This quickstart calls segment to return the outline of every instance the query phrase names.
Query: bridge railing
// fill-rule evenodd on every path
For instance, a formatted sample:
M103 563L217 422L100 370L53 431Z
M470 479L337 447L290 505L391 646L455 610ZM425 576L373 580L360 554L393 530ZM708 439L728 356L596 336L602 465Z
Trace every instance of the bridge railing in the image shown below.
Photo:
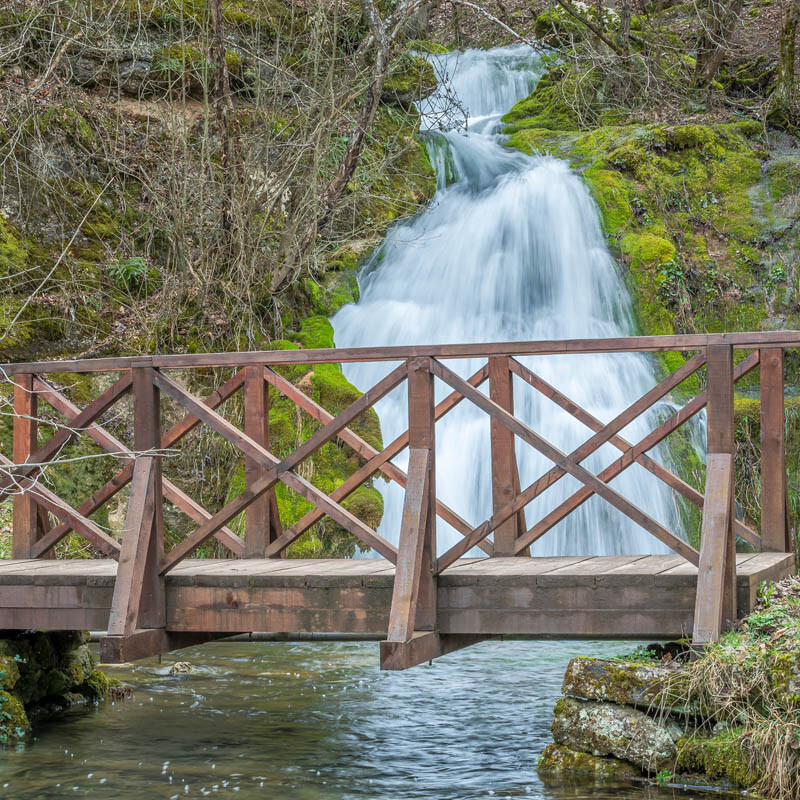
M0 456L0 491L13 497L13 559L34 559L52 555L54 547L71 532L85 539L98 553L119 561L108 634L119 638L165 625L164 576L213 536L237 557L279 558L306 531L327 516L397 566L385 658L403 664L429 657L431 647L419 643L426 633L436 636L436 577L476 546L491 556L524 556L532 544L595 494L699 568L694 637L699 643L714 640L735 617L735 547L737 535L758 550L790 551L784 444L784 349L800 347L799 331L512 343L179 355L6 364L0 370L13 387L13 453ZM518 360L532 355L672 351L695 354L612 420L605 424ZM491 418L492 513L477 526L465 520L437 498L435 483L435 423L464 400L474 404ZM224 439L245 458L245 490L211 513L162 474L162 458L200 424ZM735 518L733 384L760 367L761 419L761 533ZM277 371L281 366L374 361L400 362L383 378L335 416ZM608 484L636 462L702 511L701 548L699 552ZM75 508L49 488L42 475L69 442L85 435L120 462L121 470ZM594 431L592 435L571 453L565 453L514 415L514 375ZM708 456L705 492L699 491L648 456L648 452L706 407ZM406 489L397 548L341 503L378 472ZM405 381L408 385L408 429L379 452L350 427L362 414ZM269 386L320 424L310 437L281 459L269 450ZM299 467L323 446L335 439L352 449L362 462L353 475L327 494L302 475ZM636 443L620 434L635 419L704 367L706 388ZM50 376L84 372L116 372L116 380L82 409L75 405ZM195 397L170 371L230 367L237 371L206 398ZM526 506L567 474L582 487L539 520L526 521ZM130 483L130 494L121 542L90 518ZM527 487L521 487L515 454L516 437L554 464ZM165 551L163 512L164 499L189 516L197 525L180 543ZM127 445L100 423L121 399L133 394L133 440ZM284 530L274 490L280 482L307 500L314 508ZM39 402L49 404L64 420L46 442L39 443ZM621 451L619 457L596 475L581 463L607 442ZM436 547L436 518L450 524L464 538L439 556ZM238 391L243 394L243 427L234 424L217 410ZM465 380L443 362L457 358L487 359L481 368ZM184 417L162 432L161 393L181 407ZM407 447L409 452L407 473L391 461ZM436 404L434 384L438 379L452 391ZM228 525L244 512L244 538ZM735 365L734 350L750 351ZM488 394L479 388L488 380Z

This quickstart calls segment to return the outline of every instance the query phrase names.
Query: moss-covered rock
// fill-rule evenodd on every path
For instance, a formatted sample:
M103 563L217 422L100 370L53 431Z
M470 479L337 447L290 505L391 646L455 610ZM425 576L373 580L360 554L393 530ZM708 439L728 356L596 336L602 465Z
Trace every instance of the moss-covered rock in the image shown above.
M571 660L566 670L562 687L562 693L567 696L587 700L603 701L624 705L638 706L648 708L659 698L671 674L670 670L652 662L636 662L599 658L579 657Z
M680 772L701 774L710 781L717 783L721 782L736 787L750 787L762 777L760 770L751 764L750 754L744 746L741 736L742 730L738 730L726 730L715 736L706 736L698 735L681 738L678 742L677 768Z
M561 698L556 705L552 727L553 737L556 743L578 751L601 757L610 756L627 762L647 773L656 773L673 764L676 756L676 748L670 731L643 712L636 709L604 702L583 701L570 698Z
M602 758L553 743L548 745L542 753L537 765L537 771L545 780L549 777L564 778L592 779L607 781L623 780L642 773L629 764L618 759L610 758Z
M396 103L406 108L431 94L437 86L437 78L433 67L427 59L410 53L404 53L391 66L383 86L382 101L388 103Z

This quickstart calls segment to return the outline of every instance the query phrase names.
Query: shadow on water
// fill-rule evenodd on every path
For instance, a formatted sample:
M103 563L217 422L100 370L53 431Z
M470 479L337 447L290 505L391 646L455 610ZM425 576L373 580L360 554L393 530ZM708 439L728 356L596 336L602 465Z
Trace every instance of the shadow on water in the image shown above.
M379 672L377 643L213 643L171 654L160 665L156 659L107 670L135 688L134 700L104 704L39 727L35 741L0 754L0 796L9 800L64 797L131 798L271 797L292 800L347 800L351 798L423 798L430 800L525 797L553 800L603 799L664 800L702 795L634 786L611 787L543 785L534 764L550 737L551 713L568 659L576 655L619 654L631 650L631 643L489 641L404 673ZM170 676L170 666L178 660L192 663L194 671Z

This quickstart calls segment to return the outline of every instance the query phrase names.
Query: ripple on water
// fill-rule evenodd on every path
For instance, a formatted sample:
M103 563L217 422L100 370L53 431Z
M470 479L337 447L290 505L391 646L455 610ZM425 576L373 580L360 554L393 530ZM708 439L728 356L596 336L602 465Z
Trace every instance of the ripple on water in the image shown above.
M430 800L527 797L551 800L662 800L699 795L637 787L544 786L535 772L536 757L550 740L551 713L568 659L576 655L626 652L631 643L494 641L480 644L404 673L380 672L377 643L212 643L130 666L108 669L135 688L135 698L57 720L38 730L36 740L0 756L0 798L11 800L73 797L132 798L271 797L289 800L344 800L368 798L424 798ZM189 661L196 671L166 677L163 672L177 661Z

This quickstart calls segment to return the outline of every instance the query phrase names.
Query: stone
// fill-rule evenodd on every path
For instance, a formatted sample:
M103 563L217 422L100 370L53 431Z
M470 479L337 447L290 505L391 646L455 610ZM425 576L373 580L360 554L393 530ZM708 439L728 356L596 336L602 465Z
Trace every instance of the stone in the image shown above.
M626 706L619 706L605 702L587 701L570 698L561 698L556 705L552 731L555 742L571 749L602 757L610 756L627 762L647 773L656 773L675 764L677 750L673 737L674 733L638 709Z
M582 777L606 780L622 780L639 775L640 771L629 764L614 758L602 758L553 743L548 745L543 751L537 766L537 770L541 776L559 776Z
M674 673L673 669L657 664L618 661L599 658L579 657L571 660L565 673L561 692L567 696L588 700L593 700L648 708L658 700L660 694Z

